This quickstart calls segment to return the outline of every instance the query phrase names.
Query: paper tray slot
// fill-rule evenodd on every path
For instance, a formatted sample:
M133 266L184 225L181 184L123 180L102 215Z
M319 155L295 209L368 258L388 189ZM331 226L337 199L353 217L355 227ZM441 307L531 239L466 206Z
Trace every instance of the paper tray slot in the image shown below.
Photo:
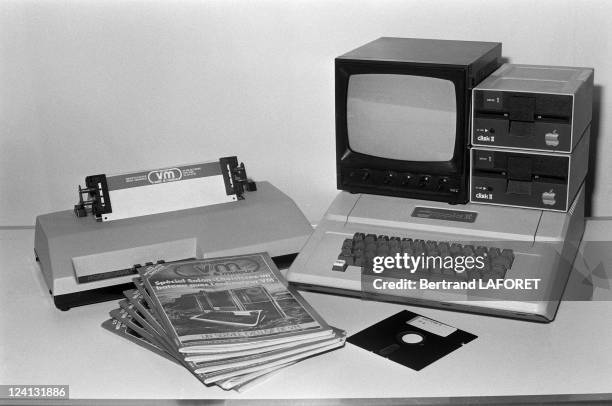
M143 265L150 262L155 263L160 261L169 262L193 258L197 258L197 242L195 238L179 240L119 250L109 251L101 253L71 258L74 269L77 283L86 283L128 275L134 273L134 267L137 263Z

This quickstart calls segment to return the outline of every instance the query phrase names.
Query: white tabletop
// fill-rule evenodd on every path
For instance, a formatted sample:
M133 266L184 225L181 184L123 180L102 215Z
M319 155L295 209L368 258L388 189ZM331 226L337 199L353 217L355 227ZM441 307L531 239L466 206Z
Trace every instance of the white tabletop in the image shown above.
M116 301L80 307L63 312L55 308L33 254L33 229L0 230L0 264L2 271L0 287L0 384L66 384L70 386L70 397L85 399L153 399L362 398L466 397L531 395L612 394L612 297L607 276L601 275L594 281L596 301L563 301L554 323L544 324L371 301L307 292L302 294L329 324L346 330L351 335L403 309L424 315L475 334L478 338L418 372L347 343L344 348L312 358L280 371L265 382L243 394L204 386L185 370L171 362L101 328L110 310L117 307ZM603 264L606 269L612 268L612 254L607 253Z

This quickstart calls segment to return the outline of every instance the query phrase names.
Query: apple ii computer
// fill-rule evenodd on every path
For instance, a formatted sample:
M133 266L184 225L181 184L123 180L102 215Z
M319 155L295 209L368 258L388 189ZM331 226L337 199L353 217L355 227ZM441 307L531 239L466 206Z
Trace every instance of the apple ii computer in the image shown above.
M336 158L338 194L287 273L289 281L306 289L538 321L553 320L584 230L584 181L587 165L593 70L588 68L524 67L501 64L501 43L400 38L380 38L338 57L335 62L336 118ZM429 280L501 281L510 280L540 280L536 292L459 291L416 289L379 289L380 278L371 272L374 258L406 254L413 256L485 257L484 267L460 273L438 268L426 270ZM386 278L400 280L405 274L390 272ZM495 136L495 142L481 143L482 135ZM480 199L484 193L493 194L494 198Z

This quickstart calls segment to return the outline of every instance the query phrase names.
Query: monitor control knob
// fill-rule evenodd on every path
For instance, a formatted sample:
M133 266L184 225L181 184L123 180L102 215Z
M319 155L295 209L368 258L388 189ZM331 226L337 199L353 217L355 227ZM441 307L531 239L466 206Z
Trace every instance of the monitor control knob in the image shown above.
M424 175L420 177L419 184L420 187L426 187L429 183L431 179L431 176L427 175Z
M401 185L405 186L406 185L410 184L412 182L413 176L410 174L404 174L401 179Z
M385 174L385 176L383 182L385 184L391 184L394 180L396 178L396 174L392 171L387 171Z
M449 178L447 177L443 177L439 178L436 190L439 191L445 191L449 184Z

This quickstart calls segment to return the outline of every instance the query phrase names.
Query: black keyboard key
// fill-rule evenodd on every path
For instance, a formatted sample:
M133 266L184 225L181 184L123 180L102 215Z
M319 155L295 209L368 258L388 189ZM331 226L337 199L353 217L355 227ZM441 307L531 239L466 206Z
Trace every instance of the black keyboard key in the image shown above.
M471 257L475 256L475 252L474 251L473 246L468 245L463 247L463 255L466 257Z
M462 254L462 248L463 248L461 244L453 243L450 248L450 253L452 257L461 256Z
M501 255L509 259L509 264L508 268L511 268L513 264L515 257L513 251L510 249L503 249Z
M489 276L493 279L504 279L507 269L504 265L500 264L493 264Z
M390 250L389 252L389 247L385 245L384 245L377 247L376 254L378 256L389 256Z
M486 258L488 254L487 250L487 247L482 246L478 246L475 250L475 254L484 258L485 256Z
M493 257L491 261L492 266L499 265L503 266L507 269L509 269L511 265L511 261L508 257L500 255L501 256Z
M394 248L392 246L389 250L389 256L396 258L397 256L402 257L403 253L400 247Z
M479 279L481 278L481 270L480 270L476 268L472 268L472 269L467 270L464 272L466 277L466 279L470 280Z
M354 234L353 239L355 241L363 241L365 238L365 234L363 233L359 233L359 232Z
M349 254L345 254L341 253L339 254L337 259L346 261L347 258L352 257L353 257L353 256Z
M423 253L426 249L425 241L423 240L414 240L412 244L413 251L414 250L423 251Z
M341 251L342 254L345 255L353 255L353 249L349 247L343 247Z
M426 255L434 257L439 255L439 250L437 244L435 244L427 243L426 248Z
M411 250L412 240L410 239L403 239L400 244L401 248L404 252L407 250Z
M438 243L438 247L440 254L441 257L451 256L450 253L450 247L448 243L444 242L439 244Z

